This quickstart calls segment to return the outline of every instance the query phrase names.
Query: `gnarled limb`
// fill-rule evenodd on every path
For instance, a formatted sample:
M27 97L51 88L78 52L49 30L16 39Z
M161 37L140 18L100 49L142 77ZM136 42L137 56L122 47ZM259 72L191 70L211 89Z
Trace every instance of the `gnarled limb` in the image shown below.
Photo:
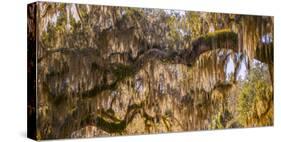
M107 71L107 75L110 75L114 77L111 83L105 81L101 84L97 84L91 89L85 91L80 94L85 97L89 97L94 96L105 90L112 89L116 87L118 83L126 78L135 74L144 66L148 63L155 60L159 60L163 62L174 64L183 64L188 66L192 66L198 58L201 55L206 52L217 49L228 49L238 52L238 44L237 34L229 30L222 30L205 35L198 38L192 42L192 47L185 49L176 51L172 50L162 49L160 45L155 45L151 48L139 53L136 57L132 57L129 53L125 52L124 54L119 52L110 54L108 59L104 59L103 66L98 66L97 68L102 70ZM63 53L67 53L77 51L84 53L88 55L92 55L96 54L96 49L90 48L75 49L71 48L61 48L57 49L51 49L47 50L50 54L58 52ZM120 56L129 56L122 59L126 60L126 64L118 63L111 63L110 58L115 55ZM262 61L271 63L271 60L264 60L267 56L261 56L259 49L257 52L257 59ZM266 45L267 49L270 53L272 46Z
M117 76L117 79L113 83L107 84L99 85L81 94L84 96L94 96L98 93L104 90L109 90L107 89L113 88L117 85L119 81L121 81L126 77L137 73L143 66L152 61L157 60L174 64L183 64L188 66L192 66L199 56L204 53L211 50L222 48L233 49L231 50L237 51L237 38L236 33L229 31L222 31L209 34L199 38L193 42L192 47L184 50L176 51L169 51L161 49L159 46L153 46L156 48L149 49L142 54L131 60L133 62L129 65L119 65L114 68L110 65L111 69L107 69L113 71L114 76ZM127 55L129 54L121 54L123 55Z

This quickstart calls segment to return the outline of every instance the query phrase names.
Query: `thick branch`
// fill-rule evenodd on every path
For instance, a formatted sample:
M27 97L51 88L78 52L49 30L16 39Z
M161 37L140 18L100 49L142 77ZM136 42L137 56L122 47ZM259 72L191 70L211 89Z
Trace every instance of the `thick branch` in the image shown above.
M132 76L137 73L140 69L148 63L155 60L159 60L163 62L166 62L174 64L183 64L188 66L192 66L199 56L206 52L217 49L229 49L235 51L233 52L238 52L238 41L237 34L229 30L222 30L205 35L198 38L192 42L192 47L182 50L177 51L169 50L162 49L159 45L155 45L151 48L141 54L138 55L134 58L126 52L123 54L119 53L111 54L104 64L110 63L109 65L102 66L107 73L115 77L111 83L107 82L103 82L102 84L98 84L91 89L81 93L85 97L91 97L95 96L101 92L105 90L114 89L120 81L124 80L127 77ZM86 48L82 49L62 48L58 49L48 50L46 51L50 53L62 52L60 53L68 52L72 52L78 50L84 53L83 51L88 54L93 54L97 51L94 48L90 49ZM122 58L128 60L126 65L121 63L111 63L111 56L115 55L122 56L130 56L126 58ZM257 53L257 58L267 63L269 61L261 59L267 56L261 56ZM271 46L265 46L268 48L274 48ZM270 49L268 53L273 53ZM258 49L257 52L260 52Z
M117 65L116 67L112 66L108 66L112 72L116 78L114 82L110 84L106 84L98 85L92 89L84 92L81 96L94 96L100 92L106 90L115 88L119 81L121 81L127 77L135 74L144 66L148 63L155 60L159 60L165 62L176 64L183 64L188 66L192 66L199 56L204 53L211 50L222 48L226 48L230 49L237 50L237 34L233 32L227 31L221 31L210 34L206 35L195 40L192 44L192 48L187 49L178 51L169 51L161 49L159 46L154 46L155 48L150 49L135 58L129 57L131 64L129 65ZM122 54L118 53L118 55L124 55L128 56L131 54Z
M88 125L93 125L100 129L101 129L109 133L120 133L125 130L128 124L132 121L136 114L138 114L143 105L141 104L134 104L129 106L126 114L124 118L122 118L124 119L119 121L117 118L108 120L109 119L104 119L106 118L108 114L104 111L100 115L95 117L96 114L89 115L85 120L82 120L81 124L81 128Z

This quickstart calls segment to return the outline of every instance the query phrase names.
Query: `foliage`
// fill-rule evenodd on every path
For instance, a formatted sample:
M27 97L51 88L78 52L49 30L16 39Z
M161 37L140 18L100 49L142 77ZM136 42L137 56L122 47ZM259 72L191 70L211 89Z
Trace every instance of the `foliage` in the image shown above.
M239 118L240 123L246 127L270 125L274 124L273 123L273 96L272 87L268 78L269 74L267 68L266 70L266 65L265 65L261 63L256 63L253 68L253 69L249 71L249 74L245 83L243 83L241 92L239 96L238 102L238 106Z

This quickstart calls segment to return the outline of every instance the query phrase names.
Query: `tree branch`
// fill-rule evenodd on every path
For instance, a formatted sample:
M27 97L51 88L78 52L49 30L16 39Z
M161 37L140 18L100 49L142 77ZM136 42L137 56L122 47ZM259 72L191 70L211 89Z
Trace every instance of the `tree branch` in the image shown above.
M162 49L159 45L155 45L151 48L142 53L134 58L127 52L121 53L113 53L107 58L103 64L111 63L108 65L102 66L103 70L107 71L107 74L110 74L115 77L112 83L106 82L101 83L103 84L98 84L94 87L81 93L83 97L93 97L105 90L114 89L120 81L124 80L127 77L132 76L137 73L140 69L148 63L152 61L159 60L163 62L166 62L174 64L183 64L187 66L192 66L199 57L204 53L212 50L219 49L229 49L235 51L233 52L238 52L238 38L236 33L229 30L222 30L205 35L198 38L192 42L192 47L185 49L176 51L172 50L168 50ZM50 49L46 51L50 53L54 53L58 52L63 53L72 52L77 50L89 54L94 54L96 51L96 49L90 48L84 48L80 49L76 48L60 48L58 49ZM112 63L106 60L111 60L111 57L115 55L122 56L130 56L127 58L123 58L129 60L126 65L121 63ZM265 62L269 62L271 60L264 60L265 56L255 56L259 59ZM269 46L265 46L268 48L274 48Z
M109 133L120 133L125 130L128 124L131 123L131 122L135 116L135 115L139 113L141 108L143 107L143 104L134 104L129 106L128 107L128 108L124 118L122 120L114 119L104 119L110 114L108 114L104 111L98 116L94 116L97 114L92 114L90 115L85 119L81 121L81 126L79 127L83 128L85 126L89 125L93 125L100 129L101 129Z

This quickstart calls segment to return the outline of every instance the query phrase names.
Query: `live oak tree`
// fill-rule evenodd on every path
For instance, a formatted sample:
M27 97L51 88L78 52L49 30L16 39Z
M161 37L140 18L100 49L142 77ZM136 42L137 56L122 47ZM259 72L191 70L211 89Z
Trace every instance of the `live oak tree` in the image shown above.
M38 21L38 76L38 138L84 137L106 135L140 134L144 133L171 132L187 130L200 130L220 128L242 127L271 125L273 121L273 113L265 113L266 117L262 117L264 111L272 111L273 105L273 17L265 16L255 16L198 12L189 12L173 10L152 9L66 4L41 2L37 13ZM264 76L270 80L256 86L258 91L251 93L250 86L254 83L251 77L253 68L251 64L255 61L262 62ZM251 115L242 113L246 111L240 108L245 105L250 109L256 108ZM249 73L250 79L239 79L243 75L247 77L246 73L241 73L243 66ZM247 104L249 97L258 98L258 102ZM232 74L227 74L230 63L233 67ZM260 90L271 90L264 94ZM262 110L266 105L269 110ZM257 114L260 119L255 120ZM262 82L260 78L255 79Z

